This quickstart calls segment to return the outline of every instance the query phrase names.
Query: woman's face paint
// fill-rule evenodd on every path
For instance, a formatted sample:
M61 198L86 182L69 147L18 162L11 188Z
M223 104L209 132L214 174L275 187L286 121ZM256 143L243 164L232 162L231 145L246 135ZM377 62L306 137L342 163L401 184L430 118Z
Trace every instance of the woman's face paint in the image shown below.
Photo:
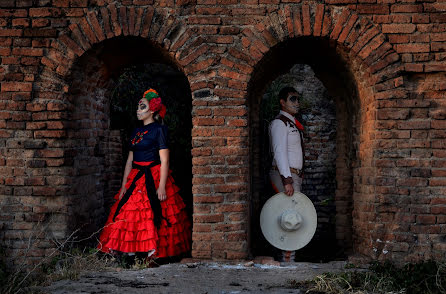
M138 120L144 120L149 117L154 114L150 111L149 110L149 104L147 100L147 99L144 98L139 101L137 111L137 116Z

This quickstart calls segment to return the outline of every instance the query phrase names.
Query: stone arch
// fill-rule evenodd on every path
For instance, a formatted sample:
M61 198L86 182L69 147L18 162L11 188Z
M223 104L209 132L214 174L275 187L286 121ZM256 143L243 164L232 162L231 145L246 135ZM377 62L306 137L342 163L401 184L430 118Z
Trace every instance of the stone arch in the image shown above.
M370 251L370 239L378 239L383 230L375 229L379 227L376 214L379 204L378 194L375 190L375 183L380 180L380 170L376 168L375 162L381 147L375 137L375 126L378 122L378 100L390 98L404 98L407 94L405 90L401 90L404 83L403 76L404 67L400 61L400 56L395 52L384 34L368 19L347 8L332 7L324 4L306 4L299 5L288 5L278 12L267 16L268 20L243 30L241 40L243 49L235 53L244 58L251 71L247 71L244 82L248 82L248 102L250 110L251 154L256 154L254 129L258 126L252 115L256 112L260 95L270 80L261 78L266 75L262 70L268 59L281 60L276 54L292 53L292 48L287 51L286 47L307 46L314 48L324 46L327 51L335 52L334 57L339 56L349 74L345 77L358 101L350 101L357 104L353 107L343 104L344 101L337 102L337 107L347 107L344 111L357 116L357 120L353 122L348 120L340 121L338 126L344 129L358 128L353 135L357 137L347 145L339 145L341 149L350 148L358 158L346 176L339 167L347 168L348 154L338 154L337 167L337 180L342 188L336 191L336 206L339 211L336 216L336 221L343 224L344 228L337 229L338 241L342 243L347 254L360 253L373 258L375 254ZM287 66L267 68L273 70L265 76L278 76ZM260 170L254 161L251 155L251 174ZM320 79L325 85L330 79L322 73ZM344 187L351 177L350 187ZM346 193L350 193L349 198L344 197ZM333 89L337 85L327 85ZM230 74L237 76L239 72ZM347 139L341 137L341 141ZM349 203L346 208L345 202ZM256 182L255 178L251 181Z
M116 2L107 6L88 11L83 17L73 20L67 30L60 32L58 38L52 41L51 47L42 59L41 75L34 85L34 97L27 106L29 110L35 111L35 120L51 120L46 130L44 126L35 132L35 137L43 141L51 141L44 149L34 154L34 161L52 159L51 164L44 166L50 174L58 174L58 181L52 187L42 192L41 196L58 196L58 202L64 204L50 208L56 217L55 225L49 228L49 232L55 236L64 237L73 229L70 222L74 212L69 209L77 204L63 196L75 193L71 188L75 174L74 164L79 154L75 146L82 136L82 141L89 145L89 136L101 136L104 140L90 143L95 145L85 149L86 153L103 153L105 148L112 148L117 145L110 132L100 130L108 128L102 117L106 111L102 109L94 122L99 131L82 133L87 126L83 130L75 129L80 134L73 138L73 124L69 121L73 112L76 117L84 117L90 115L88 108L96 111L103 107L101 104L110 93L108 79L119 70L120 66L134 61L131 56L118 63L116 67L103 67L95 61L94 54L101 54L101 47L124 42L154 48L148 53L153 53L152 60L158 59L174 68L183 74L193 75L195 69L194 61L201 53L204 47L199 45L204 42L199 38L191 36L194 31L177 22L169 10L157 10L150 6L144 7L135 7L123 6ZM86 86L83 90L80 80L75 85L71 77L82 71L89 75L88 79L101 86L94 94L98 101L86 101L88 110L79 113L79 107L73 96L73 86L78 87L78 93L89 90ZM94 186L94 170L85 175L92 183L82 187ZM90 212L93 217L105 212ZM101 210L101 204L96 203L94 209ZM102 154L107 162L114 159ZM95 230L87 229L90 234ZM104 178L99 181L110 180ZM87 189L88 194L93 191ZM87 213L83 218L88 218ZM136 56L144 54L140 52ZM113 172L113 167L109 169Z

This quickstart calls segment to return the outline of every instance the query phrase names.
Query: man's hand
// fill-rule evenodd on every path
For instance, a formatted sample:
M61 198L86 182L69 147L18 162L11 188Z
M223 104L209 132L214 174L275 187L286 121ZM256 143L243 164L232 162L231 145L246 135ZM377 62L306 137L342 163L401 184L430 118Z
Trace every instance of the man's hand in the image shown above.
M285 194L288 196L292 196L294 193L294 189L292 184L287 184L284 186L285 190Z

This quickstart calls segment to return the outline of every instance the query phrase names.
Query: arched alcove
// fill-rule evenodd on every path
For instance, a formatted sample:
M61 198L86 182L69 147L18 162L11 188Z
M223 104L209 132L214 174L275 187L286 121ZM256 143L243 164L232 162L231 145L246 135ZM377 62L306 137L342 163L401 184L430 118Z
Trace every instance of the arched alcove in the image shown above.
M158 91L167 107L170 120L166 115L166 123L169 128L180 125L185 130L180 134L174 130L171 149L171 167L178 176L177 184L181 187L181 194L188 206L191 207L191 154L190 150L191 126L191 102L190 89L187 79L181 69L161 47L155 43L139 37L117 37L98 43L76 60L67 79L68 89L66 100L70 102L67 114L67 139L64 144L66 149L65 160L71 168L68 213L69 232L79 229L80 236L85 238L98 231L104 223L113 200L121 185L124 164L126 160L128 132L137 126L137 122L129 119L135 113L137 103L145 88L153 87ZM121 74L130 72L134 75L143 74L148 78L131 89L138 89L142 92L123 97L129 101L116 101L117 89L126 82ZM129 78L128 83L136 81ZM92 237L91 244L96 241ZM177 144L180 139L183 143Z
M335 141L335 155L330 163L335 166L330 175L319 173L330 173L330 169L316 169L306 164L304 172L307 176L304 180L303 189L315 205L318 215L318 228L312 241L303 249L297 252L297 258L301 260L326 261L345 257L352 251L353 243L352 213L355 182L354 177L361 164L358 156L361 108L365 104L359 93L361 86L356 82L361 73L354 72L355 66L343 47L322 38L302 37L282 42L271 48L256 66L249 84L249 101L251 162L250 166L251 174L251 251L253 255L271 254L271 248L263 238L258 221L261 209L266 200L272 195L267 174L268 164L264 159L269 157L269 149L264 147L268 121L261 119L261 98L272 81L281 75L289 72L294 65L301 64L311 67L317 79L321 81L336 108L335 132L329 139ZM324 151L313 142L321 142L326 139L322 131L316 131L310 127L316 124L308 116L304 122L312 131L305 136L306 145L311 147L306 150L306 161L317 165L318 159L312 156ZM311 190L318 181L317 177L336 180L336 185L331 188L330 195L319 195ZM328 104L324 107L332 107Z

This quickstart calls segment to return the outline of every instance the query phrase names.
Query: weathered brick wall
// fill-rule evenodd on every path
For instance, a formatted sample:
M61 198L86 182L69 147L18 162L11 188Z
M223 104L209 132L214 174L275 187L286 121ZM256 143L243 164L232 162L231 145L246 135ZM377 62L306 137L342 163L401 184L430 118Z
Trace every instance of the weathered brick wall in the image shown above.
M95 183L105 180L107 160L101 147L109 141L107 103L114 77L122 67L138 61L167 63L185 72L192 90L193 122L192 136L194 213L193 256L207 258L245 258L249 253L249 225L250 220L251 183L254 163L250 152L256 141L259 98L268 83L297 63L310 64L335 100L337 114L349 114L337 117L336 206L337 235L339 240L350 230L353 237L353 252L370 258L409 261L446 258L446 216L445 91L446 4L438 1L415 2L338 0L314 1L244 0L113 1L99 0L1 0L0 19L1 92L0 109L0 192L2 229L1 236L10 257L21 255L27 245L25 239L39 231L38 226L47 225L45 233L30 254L37 259L49 254L53 245L48 238L60 238L69 235L69 225L76 221L70 208L87 194L75 199L72 192L85 176L89 181L88 192L95 192L98 203L92 207L95 217L100 214L104 191L94 191ZM85 154L97 159L77 166L75 161ZM84 87L88 104L79 105L82 95L77 87ZM92 64L91 70L78 70L79 64ZM75 114L89 114L84 124ZM82 216L91 213L81 209ZM80 137L83 132L93 137ZM347 220L352 213L352 224Z

